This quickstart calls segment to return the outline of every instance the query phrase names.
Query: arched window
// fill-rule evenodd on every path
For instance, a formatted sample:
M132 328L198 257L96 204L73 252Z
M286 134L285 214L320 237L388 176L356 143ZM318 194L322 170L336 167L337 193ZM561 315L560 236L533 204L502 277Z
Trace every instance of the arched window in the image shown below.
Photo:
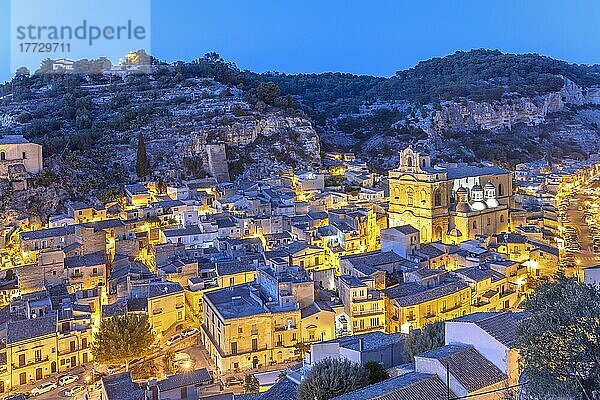
M441 194L439 189L435 189L434 194L434 206L441 206L442 204L442 199Z
M477 222L475 221L473 221L473 225L472 223L473 229L477 229Z
M5 152L0 152L0 160L2 160L2 161L6 159L6 155Z
M504 191L502 183L501 182L498 186L498 194L499 196L503 196L504 195Z
M407 166L409 167L413 167L413 159L410 155L407 159Z
M435 228L435 237L431 239L439 240L442 240L443 235L443 231L441 227L439 227L439 226Z
M409 187L407 190L407 205L409 206L413 206L414 204L414 194L413 189Z
M500 215L500 223L504 223L504 215Z
M425 158L424 160L423 158L421 164L423 168L426 166Z

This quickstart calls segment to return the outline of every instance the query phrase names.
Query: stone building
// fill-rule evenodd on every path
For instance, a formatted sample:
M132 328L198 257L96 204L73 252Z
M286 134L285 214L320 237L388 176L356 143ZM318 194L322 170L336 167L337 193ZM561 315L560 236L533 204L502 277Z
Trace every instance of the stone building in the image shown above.
M42 169L42 145L28 142L22 135L7 135L0 138L0 179L5 179L11 182L13 189L18 190L22 190L27 189L27 179L33 174L39 173Z
M0 338L2 342L0 349L0 395L24 385L32 384L58 373L64 373L92 361L90 345L92 341L91 314L91 307L74 302L74 296L68 293L65 286L58 285L44 290L27 294L13 300L10 305L0 310L5 317L0 323Z
M477 235L489 235L508 230L509 212L512 201L512 179L509 172L494 166L477 166L462 164L450 164L442 166L432 166L429 155L414 150L409 147L400 152L400 165L396 169L389 172L390 198L389 227L410 224L420 231L421 242L442 241L448 243L456 243L473 238Z

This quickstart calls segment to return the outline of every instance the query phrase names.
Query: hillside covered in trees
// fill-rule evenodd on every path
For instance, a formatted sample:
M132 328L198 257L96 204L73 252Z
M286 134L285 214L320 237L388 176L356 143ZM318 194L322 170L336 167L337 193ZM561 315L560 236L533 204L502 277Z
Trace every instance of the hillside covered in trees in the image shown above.
M0 134L22 134L26 139L43 145L44 169L27 193L30 198L17 201L13 196L25 195L0 189L0 211L6 204L47 205L45 210L29 209L32 214L47 215L55 211L66 198L85 200L96 197L104 201L116 198L123 184L134 182L141 176L171 182L201 178L211 173L208 155L208 144L227 142L226 152L230 176L234 179L243 176L265 176L288 168L305 169L320 162L319 139L311 122L296 106L292 97L283 95L275 84L256 81L246 85L246 75L213 53L193 62L169 64L153 60L148 65L112 67L108 60L81 60L76 62L73 71L52 71L52 60L46 60L34 74L21 68L12 81L0 86ZM140 173L138 146L140 142L145 143L147 158Z
M313 161L314 147L299 146L306 136L299 131L317 133L322 149L354 151L381 172L396 166L398 150L411 143L419 142L431 148L434 158L450 161L492 160L509 167L520 162L542 158L583 157L598 150L600 114L600 67L571 64L535 54L505 54L495 50L473 50L424 61L391 77L379 77L338 73L306 74L258 73L242 70L213 52L190 62L165 63L142 52L138 56L150 65L146 73L115 73L107 59L76 61L73 72L61 74L49 73L50 59L34 73L20 69L12 81L0 86L0 103L2 114L2 131L24 134L28 139L42 143L47 157L61 157L59 165L80 163L82 159L99 159L102 172L80 180L84 193L91 187L113 185L133 172L133 155L139 132L147 135L151 168L155 173L171 175L170 154L164 154L165 143L179 138L172 145L183 168L175 168L182 179L205 175L205 160L198 150L198 144L223 140L228 131L251 136L262 129L282 137L277 146L271 146L271 136L255 137L251 144L229 147L230 167L236 176L247 172L245 165L261 168L263 173L286 166L301 167ZM267 154L262 163L253 163L250 154ZM115 149L124 152L124 159L115 160Z
M600 84L600 66L577 65L535 54L506 54L496 50L473 50L466 52L460 51L448 56L420 62L413 68L396 72L395 76L387 78L342 73L296 74L267 73L256 75L257 79L271 81L277 84L284 94L288 93L300 96L306 105L315 108L322 104L335 102L342 98L354 99L359 102L367 102L402 100L422 104L432 103L442 100L452 100L460 97L475 100L497 100L509 93L525 96L533 96L558 91L563 85L562 75L582 87L587 87Z
M373 164L389 168L397 161L394 156L398 147L414 141L427 141L440 159L470 161L488 159L510 166L523 161L547 157L556 158L572 155L585 157L589 151L597 151L593 145L597 138L600 118L597 108L600 103L600 66L577 65L535 54L506 54L496 50L473 50L420 62L414 67L387 78L337 73L288 75L279 73L251 74L255 79L276 83L283 93L293 95L300 107L310 115L316 123L325 148L347 148L361 154Z

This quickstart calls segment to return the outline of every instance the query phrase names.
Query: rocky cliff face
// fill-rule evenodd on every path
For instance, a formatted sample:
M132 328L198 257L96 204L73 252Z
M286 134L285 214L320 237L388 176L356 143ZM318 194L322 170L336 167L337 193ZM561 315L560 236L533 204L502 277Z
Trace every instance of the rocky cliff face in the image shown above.
M302 112L248 101L245 91L208 79L190 78L175 82L165 80L164 76L128 77L123 80L105 77L99 82L84 79L74 91L72 86L69 93L51 84L32 85L28 97L18 100L7 97L0 99L0 134L22 133L31 140L43 144L45 170L37 183L43 187L38 196L43 197L44 193L60 193L58 202L69 197L97 196L105 199L115 193L122 184L136 180L135 167L138 136L141 132L145 140L153 178L173 182L205 176L211 173L207 145L224 142L232 178L242 175L263 176L289 168L307 168L320 162L319 138L311 122ZM26 209L30 206L12 196L0 200ZM29 203L50 204L50 199L33 199ZM53 200L52 211L59 205Z
M441 110L434 111L429 125L422 125L429 127L429 134L438 134L448 131L465 131L481 129L491 130L501 128L512 129L513 126L521 123L530 126L536 126L546 122L547 114L565 111L566 105L585 105L589 104L600 105L600 87L582 88L564 77L564 86L559 92L551 93L533 98L525 97L510 98L495 102L453 101L448 101L441 104Z
M320 141L311 121L305 118L285 116L286 115L271 115L257 120L252 133L256 137L253 142L243 147L232 147L233 168L235 173L236 169L242 171L242 175L256 178L265 177L274 172L280 172L289 168L300 169L307 169L320 164Z

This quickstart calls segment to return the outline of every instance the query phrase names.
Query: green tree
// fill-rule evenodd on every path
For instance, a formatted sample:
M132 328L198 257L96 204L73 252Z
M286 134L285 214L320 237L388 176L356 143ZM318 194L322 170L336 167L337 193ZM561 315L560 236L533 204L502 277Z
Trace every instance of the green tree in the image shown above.
M315 364L299 385L297 391L297 400L326 400L361 388L369 384L367 371L359 364L350 361L345 359L332 358L328 358Z
M102 321L99 332L95 333L94 337L94 341L91 347L92 353L96 361L103 364L118 364L125 363L125 370L129 371L129 364L132 360L140 358L150 353L150 347L156 338L152 334L150 325L146 316L141 316L128 314L121 316L116 316L106 320Z
M144 178L148 175L150 166L148 161L145 142L142 134L140 131L138 138L138 143L136 165L136 173L139 178Z
M268 104L273 105L277 98L281 93L279 86L272 82L263 82L258 85L257 90L257 97L261 100Z
M517 326L517 338L516 345L521 356L521 362L527 382L527 391L534 398L557 399L555 398L591 399L593 390L600 390L600 306L600 288L581 283L574 279L559 275L555 282L541 283L525 303L525 310L531 314Z
M174 352L173 352L169 350L164 354L162 358L163 366L164 370L169 374L173 374L175 371L174 365L175 357Z
M252 374L246 374L245 377L243 386L245 393L255 393L259 392L259 389L260 385L258 379Z
M9 281L12 280L16 278L16 276L13 269L7 269L5 275L5 280Z
M19 77L28 77L30 76L30 72L28 68L26 67L20 67L18 68L17 69L15 75Z
M158 369L156 363L152 360L148 360L134 367L132 371L132 375L134 379L147 379L157 375Z
M166 194L167 192L167 186L163 178L161 177L159 177L157 184L157 189L159 194Z
M306 352L308 352L310 349L310 344L307 344L303 342L297 342L294 346L298 352L299 353L299 357L301 360L304 359Z
M390 377L388 373L383 366L379 363L375 361L369 361L363 365L368 375L369 384L377 383L387 379Z
M404 357L406 362L414 362L414 357L419 354L428 350L445 345L444 321L439 321L427 325L420 331L410 334L406 339L404 345Z

